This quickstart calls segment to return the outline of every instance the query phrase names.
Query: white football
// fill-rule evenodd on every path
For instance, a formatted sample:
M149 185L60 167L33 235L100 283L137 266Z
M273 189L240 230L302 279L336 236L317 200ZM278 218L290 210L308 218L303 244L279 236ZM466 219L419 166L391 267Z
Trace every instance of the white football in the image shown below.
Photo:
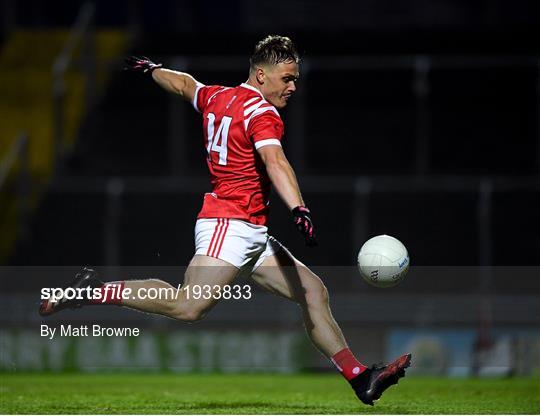
M372 238L365 242L358 255L358 268L363 278L371 285L381 288L391 287L402 281L408 271L410 260L406 247L396 238L386 235L380 235Z

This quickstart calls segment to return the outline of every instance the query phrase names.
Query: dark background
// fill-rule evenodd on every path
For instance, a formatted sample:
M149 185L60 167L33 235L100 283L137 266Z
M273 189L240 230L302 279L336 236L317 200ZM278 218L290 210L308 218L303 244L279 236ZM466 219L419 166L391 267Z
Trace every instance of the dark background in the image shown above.
M237 85L247 78L248 58L256 41L270 33L289 35L297 44L304 57L298 95L282 113L286 126L284 147L298 175L306 202L313 212L320 242L318 249L307 250L291 224L289 214L277 196L273 200L270 231L309 265L354 265L359 246L370 236L385 233L398 237L408 248L414 265L540 265L540 177L539 68L540 4L535 1L326 1L275 1L263 4L247 1L95 1L94 27L97 31L111 27L124 30L129 39L126 53L142 53L175 69L188 71L205 84ZM79 127L75 146L63 157L31 214L24 234L11 249L5 265L186 265L193 252L193 226L204 192L208 190L199 115L143 77L122 72L121 55L107 62L110 77L106 87L86 112ZM3 41L17 28L42 29L72 26L82 3L78 2L4 1Z

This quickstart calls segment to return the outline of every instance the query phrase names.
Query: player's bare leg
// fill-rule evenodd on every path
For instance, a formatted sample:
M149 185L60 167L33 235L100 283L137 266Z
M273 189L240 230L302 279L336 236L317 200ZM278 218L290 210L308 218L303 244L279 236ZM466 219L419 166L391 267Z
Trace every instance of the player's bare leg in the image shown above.
M358 398L365 404L373 405L373 401L379 399L382 393L393 384L397 383L399 378L405 376L405 368L410 365L410 354L405 354L387 366L367 368L356 359L348 347L342 332L339 326L333 317L329 305L328 292L321 279L317 276L307 267L299 261L286 249L283 248L274 255L269 257L252 274L253 280L269 291L294 301L299 304L303 312L304 322L308 335L316 347L335 364L338 369L349 382L353 388Z
M285 249L281 249L274 255L269 257L256 269L252 275L253 280L268 291L294 301L302 308L303 318L307 333L314 344L328 358L347 347L347 344L341 330L332 315L329 304L328 292L321 279L317 276L307 267L295 258Z
M192 259L186 271L182 288L210 286L212 295L208 300L201 296L195 297L186 290L179 290L168 283L157 279L125 281L125 288L131 288L133 293L147 293L148 288L162 288L165 295L153 300L136 298L125 300L122 305L146 312L160 314L168 317L186 322L194 322L202 319L219 300L219 289L232 283L239 270L228 262L209 256L195 255ZM177 296L169 296L168 293L173 293Z
M189 296L187 290L178 290L167 282L156 279L130 280L119 282L107 282L102 287L102 291L108 286L119 286L122 290L130 289L130 296L126 300L114 296L115 292L111 290L104 293L101 300L89 304L117 304L149 313L159 314L185 322L195 322L203 318L218 301L218 296L210 296L208 300L202 297ZM220 288L231 283L238 273L238 268L222 260L207 256L195 255L191 261L186 271L182 288L210 285L212 295L218 292ZM44 300L39 311L43 315L48 315L66 307L75 307L82 306L86 303L66 303L59 307ZM100 283L93 275L88 275L87 281L79 283L79 288L88 285L98 288ZM154 299L148 298L149 288L160 295Z

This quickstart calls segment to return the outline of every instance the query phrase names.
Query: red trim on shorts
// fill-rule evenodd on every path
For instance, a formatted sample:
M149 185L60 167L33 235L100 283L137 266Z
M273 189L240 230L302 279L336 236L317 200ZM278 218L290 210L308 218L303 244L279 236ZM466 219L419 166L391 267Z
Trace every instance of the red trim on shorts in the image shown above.
M221 227L218 233L217 239L216 239L213 250L212 251L211 256L216 258L219 253L218 249L222 243L222 239L224 238L225 234L224 235L225 224L227 224L228 219L221 219Z
M212 250L212 247L215 239L218 233L218 229L221 224L221 220L222 219L218 218L217 221L212 238L207 251L206 255L209 256Z
M220 253L224 240L226 233L230 223L228 218L226 219L225 220L225 224L226 224L224 229L223 234L219 243L218 247L217 252L214 257L218 257Z

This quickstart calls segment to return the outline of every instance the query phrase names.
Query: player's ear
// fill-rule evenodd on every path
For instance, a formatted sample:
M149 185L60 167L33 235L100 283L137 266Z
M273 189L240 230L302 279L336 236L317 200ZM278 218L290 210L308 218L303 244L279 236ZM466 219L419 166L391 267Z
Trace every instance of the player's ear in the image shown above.
M260 84L264 84L265 79L266 75L264 69L260 67L256 68L256 78L258 83Z

